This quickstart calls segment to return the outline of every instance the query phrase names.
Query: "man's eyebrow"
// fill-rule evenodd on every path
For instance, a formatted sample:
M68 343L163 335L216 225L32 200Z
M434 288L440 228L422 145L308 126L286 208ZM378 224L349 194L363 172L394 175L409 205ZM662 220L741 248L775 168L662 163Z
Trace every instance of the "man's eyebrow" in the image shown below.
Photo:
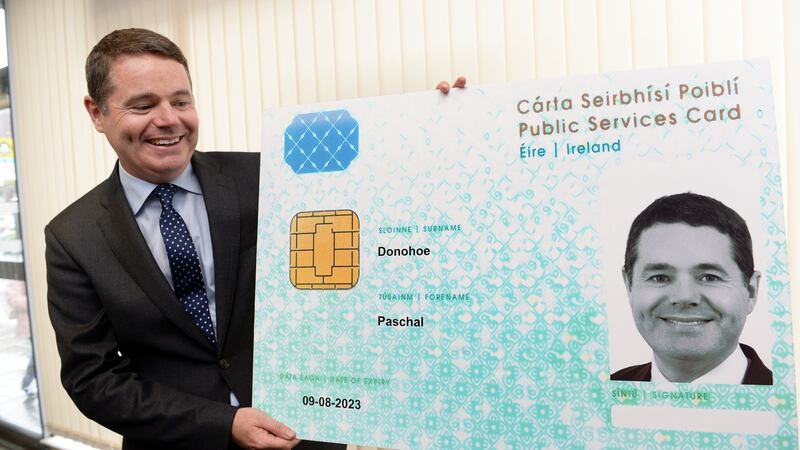
M125 102L126 105L135 103L139 101L148 100L159 97L158 95L152 92L144 92L128 98ZM192 96L191 91L185 89L181 89L174 92L169 97L175 97Z
M699 271L713 271L721 273L727 275L728 273L724 268L724 267L718 264L714 263L702 263L695 265L695 269Z
M649 263L644 266L642 270L645 271L654 271L673 270L674 266L671 265L666 263Z

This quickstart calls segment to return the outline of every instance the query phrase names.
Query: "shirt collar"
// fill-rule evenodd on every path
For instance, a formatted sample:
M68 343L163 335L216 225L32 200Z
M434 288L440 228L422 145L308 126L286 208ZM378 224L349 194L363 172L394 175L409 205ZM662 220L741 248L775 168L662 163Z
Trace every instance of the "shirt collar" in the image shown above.
M741 384L749 365L749 361L742 351L740 346L737 345L736 350L720 364L710 371L694 380L689 384ZM663 374L658 367L654 357L651 368L651 381L655 383L671 383Z
M122 187L130 207L134 214L134 216L138 214L157 185L140 179L130 174L119 163L119 176ZM182 172L171 184L175 185L184 190L194 194L202 195L202 190L198 179L193 171L192 164L188 164Z

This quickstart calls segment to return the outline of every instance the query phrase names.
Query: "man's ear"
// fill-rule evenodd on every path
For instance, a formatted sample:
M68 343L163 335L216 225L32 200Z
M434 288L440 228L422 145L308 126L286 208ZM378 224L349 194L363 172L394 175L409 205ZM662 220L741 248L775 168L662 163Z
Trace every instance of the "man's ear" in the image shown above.
M746 287L748 291L748 313L752 312L756 304L759 285L761 274L759 271L754 271L748 282Z
M84 105L89 115L96 130L101 133L104 133L102 122L103 111L101 109L99 105L95 102L93 98L88 95L84 97Z

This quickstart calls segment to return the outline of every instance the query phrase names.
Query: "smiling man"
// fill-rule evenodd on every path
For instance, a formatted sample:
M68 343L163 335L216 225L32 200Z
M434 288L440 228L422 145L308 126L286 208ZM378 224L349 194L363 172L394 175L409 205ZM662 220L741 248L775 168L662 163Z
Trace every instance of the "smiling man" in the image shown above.
M45 229L49 312L62 362L61 382L79 409L90 418L123 435L123 449L185 449L292 448L300 443L293 430L251 406L254 286L259 156L255 153L197 152L198 120L186 58L178 47L167 38L144 28L113 31L98 42L86 59L88 93L83 102L95 129L106 136L119 161L110 177L55 217ZM304 442L299 445L306 448L344 448L344 445Z
M760 273L754 270L752 242L746 223L736 212L713 198L692 193L684 193L659 198L638 215L631 226L628 236L623 273L633 317L638 330L653 351L652 362L622 369L611 375L611 380L668 382L772 385L772 374L752 348L739 342L746 319L756 305Z

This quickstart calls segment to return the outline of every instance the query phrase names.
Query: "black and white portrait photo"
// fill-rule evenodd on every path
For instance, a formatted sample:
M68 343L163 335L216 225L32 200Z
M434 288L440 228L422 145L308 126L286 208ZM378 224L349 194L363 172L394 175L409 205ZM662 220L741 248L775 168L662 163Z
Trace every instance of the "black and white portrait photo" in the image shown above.
M683 177L661 176L659 166L642 164L643 170L624 183L609 184L604 200L609 222L599 225L604 241L604 292L609 324L610 380L665 383L773 385L771 352L774 341L769 314L766 268L767 256L763 226L759 219L758 180L733 167L724 169L728 180L697 171L681 171Z
M772 374L752 347L739 340L749 315L757 304L761 273L754 269L752 241L747 225L740 215L716 199L695 193L687 192L658 198L640 213L631 225L627 240L622 276L636 329L652 350L652 361L623 368L611 374L611 380L702 383L772 385Z

